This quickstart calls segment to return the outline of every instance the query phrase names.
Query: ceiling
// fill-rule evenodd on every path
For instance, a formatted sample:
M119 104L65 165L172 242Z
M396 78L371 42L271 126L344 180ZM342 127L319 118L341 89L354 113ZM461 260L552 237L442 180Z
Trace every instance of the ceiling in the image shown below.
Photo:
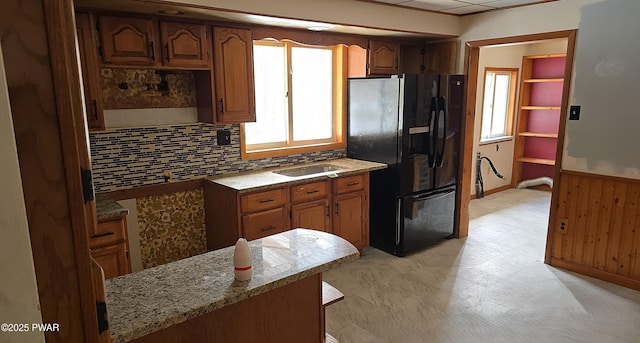
M360 1L380 3L390 4L413 9L425 10L443 13L459 15L464 15L502 9L513 7L529 5L560 0L414 0L410 1L404 0L360 0Z
M75 5L79 7L102 10L119 11L148 14L179 12L181 17L234 22L302 29L310 29L314 27L322 27L331 32L335 32L371 36L379 36L430 39L442 39L442 35L432 35L425 33L421 33L362 27L332 23L326 23L301 20L230 11L204 7L179 5L179 1L139 0L74 0ZM398 6L418 11L427 11L457 15L461 15L534 4L560 0L422 0L351 0L394 6Z

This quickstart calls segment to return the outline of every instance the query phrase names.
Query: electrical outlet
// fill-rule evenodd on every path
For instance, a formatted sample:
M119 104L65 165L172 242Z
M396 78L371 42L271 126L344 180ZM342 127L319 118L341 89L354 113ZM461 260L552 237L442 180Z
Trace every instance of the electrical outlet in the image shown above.
M230 138L231 132L228 130L218 130L217 133L217 144L220 145L230 145L231 143L231 136Z
M557 220L556 230L561 233L564 234L566 234L569 226L569 220L566 218L561 218Z

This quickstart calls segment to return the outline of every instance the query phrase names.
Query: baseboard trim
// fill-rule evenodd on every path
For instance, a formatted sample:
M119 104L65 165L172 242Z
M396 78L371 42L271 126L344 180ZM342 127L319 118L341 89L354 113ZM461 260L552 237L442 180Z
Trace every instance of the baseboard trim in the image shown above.
M513 188L511 185L507 185L495 188L494 188L490 190L486 190L484 193L485 197L486 196L503 191ZM471 200L476 199L476 194L472 194L471 196Z
M640 290L640 281L632 279L600 270L569 262L556 258L552 257L549 265L556 267L588 276L618 285L636 290Z

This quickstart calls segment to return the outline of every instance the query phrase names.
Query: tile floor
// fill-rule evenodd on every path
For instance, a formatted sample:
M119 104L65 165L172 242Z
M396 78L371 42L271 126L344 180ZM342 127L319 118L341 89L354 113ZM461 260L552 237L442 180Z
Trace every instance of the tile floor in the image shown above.
M640 292L551 267L543 263L550 196L548 192L513 189L470 202L471 220L469 238L448 240L427 250L402 258L398 258L373 248L366 248L360 259L324 274L324 279L344 293L346 299L327 308L327 330L342 343L382 342L388 343L455 342L640 342Z

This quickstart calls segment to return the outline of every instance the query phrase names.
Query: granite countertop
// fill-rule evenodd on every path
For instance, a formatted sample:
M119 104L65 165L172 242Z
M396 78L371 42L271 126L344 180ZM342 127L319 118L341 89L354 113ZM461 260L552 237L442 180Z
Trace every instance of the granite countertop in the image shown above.
M235 174L208 178L208 181L212 182L234 189L240 193L272 188L286 184L298 182L307 182L319 180L324 180L330 177L329 175L342 176L387 168L386 164L374 162L344 158L339 159L294 165L284 167L265 169L257 171L239 173ZM274 171L304 166L305 167L320 164L328 164L340 167L340 170L319 174L315 174L304 176L293 177L281 175L273 172Z
M114 343L126 342L257 295L328 270L342 263L356 259L359 255L358 250L347 241L337 236L319 231L304 229L295 229L249 242L253 258L253 278L249 281L243 282L234 280L233 265L233 246L112 279L106 281L107 305L111 338Z
M96 208L97 218L98 222L102 222L122 217L128 215L129 211L107 195L98 193L96 196Z

